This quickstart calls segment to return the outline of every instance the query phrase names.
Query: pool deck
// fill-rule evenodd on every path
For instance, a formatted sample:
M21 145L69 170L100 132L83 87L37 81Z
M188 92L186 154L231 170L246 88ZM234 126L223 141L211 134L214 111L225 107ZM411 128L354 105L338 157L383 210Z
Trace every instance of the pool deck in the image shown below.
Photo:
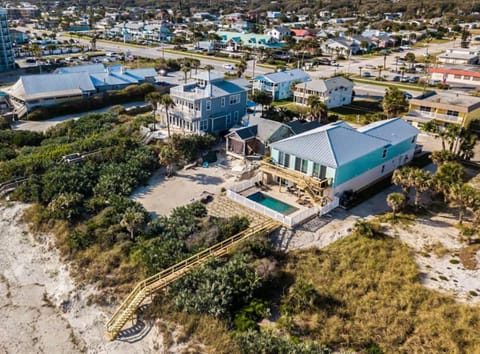
M298 209L287 215L291 216L300 211L306 210L310 208L304 205L300 205L297 201L298 197L290 192L287 191L286 187L282 187L280 191L278 185L268 185L268 189L266 188L262 188L255 186L251 187L240 192L239 194L245 197L247 197L257 192L261 192L266 195L267 195L287 204Z

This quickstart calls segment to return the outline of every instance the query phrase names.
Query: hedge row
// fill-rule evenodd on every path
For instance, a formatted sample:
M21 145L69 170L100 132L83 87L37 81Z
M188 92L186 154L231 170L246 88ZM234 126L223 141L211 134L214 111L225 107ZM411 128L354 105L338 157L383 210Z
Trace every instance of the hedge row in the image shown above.
M46 107L38 107L28 114L27 119L30 120L43 120L57 116L60 116L75 113L80 113L102 108L107 106L139 100L143 100L146 94L155 90L155 86L149 83L145 83L140 85L131 85L122 90L105 92L85 99L74 101Z

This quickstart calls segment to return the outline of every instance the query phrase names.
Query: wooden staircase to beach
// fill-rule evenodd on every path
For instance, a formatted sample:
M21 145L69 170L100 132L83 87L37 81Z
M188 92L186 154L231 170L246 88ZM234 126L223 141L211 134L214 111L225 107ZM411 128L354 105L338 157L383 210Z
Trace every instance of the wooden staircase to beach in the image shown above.
M14 180L6 182L0 184L0 198L9 193L14 191L18 185L19 185L27 180L27 178L25 177L21 177Z
M269 234L282 225L278 222L270 219L267 219L251 227L188 258L138 283L131 293L127 297L107 323L106 326L106 333L109 340L114 340L127 322L136 312L139 307L148 296L160 290L164 289L170 284L183 276L191 270L204 264L211 259L225 255L231 251L234 247L243 241L260 234Z

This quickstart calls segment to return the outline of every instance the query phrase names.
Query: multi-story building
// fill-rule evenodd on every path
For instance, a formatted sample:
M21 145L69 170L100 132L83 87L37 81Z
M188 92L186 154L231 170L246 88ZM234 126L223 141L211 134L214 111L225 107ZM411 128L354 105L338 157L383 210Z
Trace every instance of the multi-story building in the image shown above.
M12 38L9 31L7 20L7 11L0 8L0 72L7 71L15 69L15 63L13 49L13 43Z
M291 88L292 84L296 84L303 83L310 80L309 75L300 69L293 69L284 71L261 75L254 78L253 88L257 90L269 92L273 100L280 100L292 97L293 94Z
M341 196L344 191L359 191L381 179L388 177L394 170L412 160L416 145L416 140L419 130L399 118L395 118L372 123L366 126L356 129L343 122L336 122L270 144L271 151L272 167L265 166L264 172L271 175L271 179L284 183L281 179L286 179L290 183L295 183L302 180L302 176L317 180L323 184L322 196L332 199ZM288 176L294 177L299 176L290 180Z
M207 132L217 134L227 130L239 123L246 114L247 90L242 86L233 80L229 81L225 80L223 76L213 72L201 72L195 75L195 81L171 88L170 95L176 106L169 111L169 123L173 126L183 130L196 133Z
M352 102L353 92L353 82L341 76L323 80L314 80L297 85L296 89L294 92L294 102L300 105L307 106L308 104L308 98L313 95L316 95L329 109L332 108L350 104Z
M466 128L470 125L471 121L475 119L480 119L480 98L459 93L443 92L435 92L433 91L409 100L409 112L402 118L405 120L419 127L428 122L433 121L440 125L451 124L456 124Z

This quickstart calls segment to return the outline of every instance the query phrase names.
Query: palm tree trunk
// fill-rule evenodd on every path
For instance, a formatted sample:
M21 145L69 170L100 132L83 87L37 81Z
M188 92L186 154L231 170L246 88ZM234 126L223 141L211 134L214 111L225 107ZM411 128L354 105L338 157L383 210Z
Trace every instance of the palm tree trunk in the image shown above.
M167 128L168 138L170 138L170 126L168 114L168 108L165 109L166 113L166 118Z

